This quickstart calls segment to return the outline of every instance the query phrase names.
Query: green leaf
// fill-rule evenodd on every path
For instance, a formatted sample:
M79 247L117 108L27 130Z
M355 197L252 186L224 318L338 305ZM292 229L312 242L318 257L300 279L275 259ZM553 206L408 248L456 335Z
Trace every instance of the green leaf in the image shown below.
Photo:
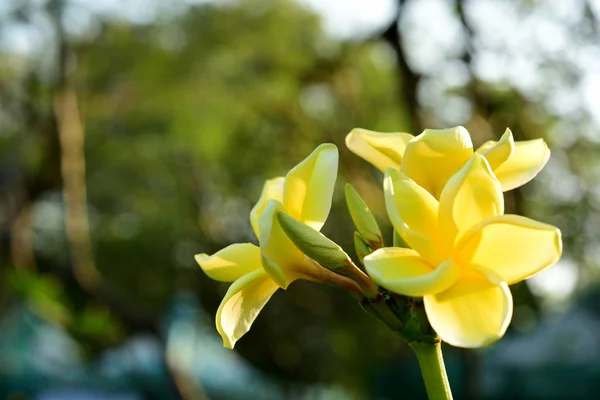
M288 237L304 254L317 262L324 267L333 270L345 269L353 265L349 257L342 249L339 245L329 239L319 232L307 225L280 211L278 211L277 217L282 228Z
M359 232L355 231L354 234L354 243L355 249L357 256L361 263L363 263L363 258L370 254L372 252L369 246L366 242L362 237Z
M364 201L350 183L347 183L345 189L346 202L352 219L356 227L362 238L369 246L373 250L383 247L383 238L379 227L373 215Z

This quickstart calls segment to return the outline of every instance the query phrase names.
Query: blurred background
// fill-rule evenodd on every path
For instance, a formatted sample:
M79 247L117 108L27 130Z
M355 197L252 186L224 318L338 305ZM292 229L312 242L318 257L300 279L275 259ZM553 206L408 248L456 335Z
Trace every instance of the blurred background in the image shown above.
M333 142L340 148L340 175L331 214L323 232L352 253L352 225L343 200L343 184L350 181L366 199L390 238L391 229L384 212L380 173L344 148L344 136L354 127L419 134L422 129L465 125L477 146L511 128L517 141L543 137L553 150L548 166L532 183L506 194L507 209L561 227L566 252L559 264L531 280L511 287L515 301L514 319L505 338L484 350L468 351L444 347L455 399L594 399L600 389L600 115L600 1L524 0L219 0L1 0L0 5L0 399L186 399L423 399L425 395L416 360L404 343L364 313L348 295L335 289L299 281L276 294L234 351L225 350L214 327L214 313L228 285L209 280L194 263L193 254L214 252L233 242L256 241L247 218L265 179L284 174L322 142Z

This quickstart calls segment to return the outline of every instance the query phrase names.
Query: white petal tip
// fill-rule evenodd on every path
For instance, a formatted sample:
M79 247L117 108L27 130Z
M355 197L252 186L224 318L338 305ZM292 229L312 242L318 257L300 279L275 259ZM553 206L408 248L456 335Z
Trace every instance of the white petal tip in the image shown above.
M338 150L336 145L331 143L323 143L316 148L315 151L332 151L336 153L336 155Z
M195 261L199 264L203 261L205 261L208 257L209 259L209 255L205 253L195 254L194 257Z
M469 342L457 341L452 339L446 340L442 337L441 339L452 346L456 347L472 349L481 348L487 347L500 339L504 336L504 332L502 335L492 335L485 337L480 340L476 342Z

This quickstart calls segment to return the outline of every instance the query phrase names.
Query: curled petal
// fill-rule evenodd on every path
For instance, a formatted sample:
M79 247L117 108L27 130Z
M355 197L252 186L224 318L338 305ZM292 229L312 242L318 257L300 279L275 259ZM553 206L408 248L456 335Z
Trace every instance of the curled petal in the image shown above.
M507 284L495 277L493 273L481 271L463 271L463 274L457 283L449 289L438 294L424 297L424 302L427 315L431 325L444 341L454 346L469 348L482 347L498 339L504 335L512 317L513 304L511 294Z
M437 198L450 177L463 166L473 153L473 147L468 131L463 127L459 126L451 129L435 130L428 129L410 141L406 148L400 169L405 174Z
M433 241L436 235L437 225L438 202L432 195L398 170L388 169L384 179L384 194L387 213L394 227L404 240L433 266L441 262L433 246Z
M283 205L275 200L270 200L264 210L259 219L259 227L261 258L263 267L276 283L281 287L285 289L292 281L298 278L296 271L304 265L303 255L297 247L291 241L283 230L277 217L277 211L283 211Z
M237 280L231 285L219 307L216 316L216 327L223 339L224 346L231 349L235 344L244 334L248 332L252 324L265 305L278 288L278 286L263 269L258 269L244 276Z
M504 210L504 201L500 184L492 172L485 158L478 154L474 154L472 158L450 179L442 192L440 200L438 225L439 233L438 250L446 257L450 256L455 242L465 232L477 224L488 218L502 214Z
M260 254L260 248L250 243L243 243L239 244L234 244L227 247L210 256L206 254L198 254L194 258L206 274L212 279L225 282L232 282L249 273L261 267Z
M345 141L348 149L374 166L383 172L388 168L392 168L396 169L400 168L401 161L407 144L414 136L410 134L401 132L391 133L382 133L359 128L355 128L346 137Z
M279 177L265 181L261 195L258 201L251 211L250 218L251 225L256 235L260 241L259 233L258 220L260 216L264 211L269 200L273 199L281 202L283 198L283 191L284 177Z
M560 258L562 253L562 244L560 230L554 226L538 222L525 217L514 215L504 215L488 219L472 229L457 245L456 251L458 263L465 266L483 267L492 270L510 285L528 278L550 266L554 265Z
M338 152L336 146L332 144L321 144L307 158L293 168L286 176L284 184L283 201L287 214L317 230L321 229L330 211L334 187L337 175L338 159Z
M460 275L460 268L452 260L448 260L436 268L432 267L414 250L401 248L382 248L364 258L364 265L370 277L379 285L393 292L407 296L413 296L417 297L439 293L449 288L456 282Z
M534 178L543 168L546 164L550 156L550 150L542 138L534 140L515 142L515 148L512 156L505 162L497 168L494 169L494 173L501 183L503 191L511 190L525 184Z
M512 133L508 127L505 132L498 142L491 141L486 143L479 148L477 152L485 156L492 170L494 170L498 168L512 156L514 152L515 145Z

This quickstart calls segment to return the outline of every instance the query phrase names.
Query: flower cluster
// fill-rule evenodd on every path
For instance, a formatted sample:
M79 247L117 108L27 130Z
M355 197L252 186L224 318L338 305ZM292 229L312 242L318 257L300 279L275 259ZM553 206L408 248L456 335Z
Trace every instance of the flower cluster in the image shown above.
M508 285L521 281L556 263L563 252L560 231L555 227L516 215L505 215L503 192L526 184L544 167L551 153L542 139L515 143L508 129L498 142L490 141L474 151L469 134L462 126L445 130L426 130L416 137L406 133L384 133L355 129L346 138L347 148L385 173L384 188L386 209L395 231L409 247L381 247L380 233L372 216L360 210L361 206L368 210L353 191L347 191L350 209L358 230L355 237L358 252L372 282L397 295L422 298L429 322L443 341L458 347L481 347L503 336L512 317L512 298ZM211 256L200 254L196 259L204 271L213 279L233 282L217 312L217 328L227 347L231 347L250 327L257 315L278 288L285 288L296 279L335 283L324 271L329 256L353 264L340 248L318 233L329 213L337 171L338 154L334 144L320 146L307 158L291 170L286 176L267 181L260 199L252 211L250 219L261 247L249 243L232 245ZM301 223L300 228L283 224L282 213ZM364 279L354 279L364 288Z
M316 149L303 161L296 166L284 177L279 177L266 181L259 200L250 213L250 222L259 242L260 246L249 243L233 244L210 256L205 254L196 255L195 259L207 275L212 279L232 283L218 309L216 317L216 325L226 347L233 348L237 340L248 331L261 310L279 287L286 289L289 284L297 279L318 280L319 270L294 245L283 231L276 217L277 211L283 211L294 218L317 230L321 229L330 211L334 186L337 176L338 154L337 148L331 144L323 144Z

